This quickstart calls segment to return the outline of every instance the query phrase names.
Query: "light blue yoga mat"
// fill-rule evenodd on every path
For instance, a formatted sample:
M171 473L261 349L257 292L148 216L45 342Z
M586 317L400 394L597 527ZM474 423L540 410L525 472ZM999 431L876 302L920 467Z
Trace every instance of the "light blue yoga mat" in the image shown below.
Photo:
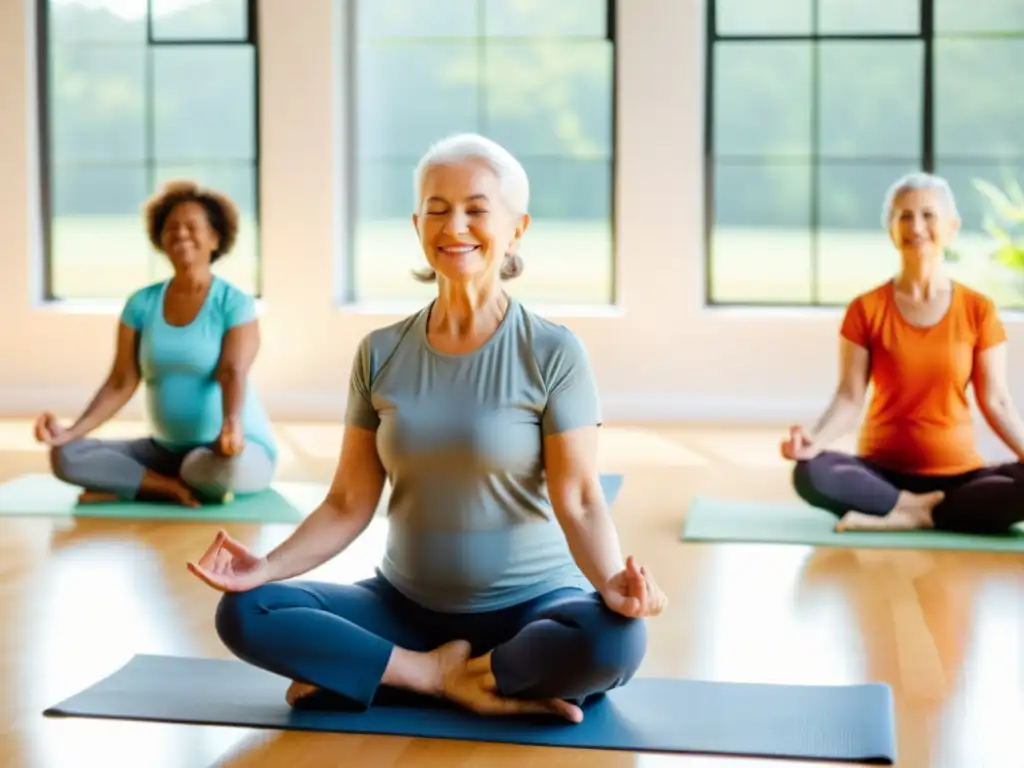
M892 765L896 758L895 716L891 688L881 683L844 686L771 685L675 679L638 678L585 706L583 723L573 724L551 718L485 717L444 704L423 705L376 705L364 712L290 709L283 698L290 681L239 661L150 655L138 655L110 676L46 710L44 715L152 721L304 731L340 732L591 749L730 755L868 763Z
M776 502L742 501L697 496L693 499L683 525L682 538L687 541L704 542L748 542L862 548L960 550L999 552L1024 552L1024 525L1018 525L1011 534L1000 536L971 535L930 530L894 532L834 531L837 519L834 515L800 502Z

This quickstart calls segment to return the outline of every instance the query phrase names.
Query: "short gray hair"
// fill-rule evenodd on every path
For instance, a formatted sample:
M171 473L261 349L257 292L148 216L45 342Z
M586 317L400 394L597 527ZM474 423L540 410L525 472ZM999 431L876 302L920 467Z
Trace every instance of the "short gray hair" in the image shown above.
M939 192L954 219L960 219L954 194L947 180L942 177L927 172L911 172L899 178L891 185L886 194L882 214L882 222L883 228L887 229L891 226L895 202L900 195L908 191L925 190L931 190Z
M449 136L433 144L420 159L413 174L414 188L414 199L417 209L421 199L423 182L427 172L434 166L455 165L472 160L483 162L498 177L503 203L516 215L527 214L530 196L529 179L523 166L510 152L495 141L474 133L462 133ZM513 253L507 253L501 268L501 279L511 279L521 275L523 264L520 255ZM413 275L422 282L432 282L437 279L433 269L414 270Z
M525 170L519 161L506 149L492 140L475 133L461 133L444 138L431 146L417 164L414 174L414 198L418 204L422 190L422 184L428 170L433 166L458 164L468 160L477 160L486 164L499 179L503 201L516 216L527 213L530 195L529 181Z

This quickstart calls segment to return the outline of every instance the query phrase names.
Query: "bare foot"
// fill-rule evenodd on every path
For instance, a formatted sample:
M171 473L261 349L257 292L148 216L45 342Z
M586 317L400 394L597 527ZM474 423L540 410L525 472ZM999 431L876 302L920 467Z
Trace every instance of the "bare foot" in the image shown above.
M490 653L469 659L470 645L464 641L454 641L437 648L441 668L445 669L442 692L445 698L467 709L482 715L544 714L557 716L574 723L582 722L583 714L579 707L560 699L526 699L503 696L498 690L495 678L491 670Z
M384 684L409 690L425 695L440 698L444 697L444 681L457 668L466 664L470 653L470 644L464 641L453 641L429 652L414 652L398 647L394 649L383 679ZM286 693L286 702L293 707L301 700L319 691L318 686L293 680Z
M295 707L299 700L314 693L319 689L316 686L305 683L294 681L289 687L286 693L286 700L289 706Z
M118 496L113 493L89 490L85 490L78 496L77 503L81 505L97 503L109 503L118 501Z
M929 529L935 528L931 511L944 499L944 493L940 491L924 494L901 493L896 506L884 516L872 515L850 510L840 519L835 528L836 532L851 531L903 531Z

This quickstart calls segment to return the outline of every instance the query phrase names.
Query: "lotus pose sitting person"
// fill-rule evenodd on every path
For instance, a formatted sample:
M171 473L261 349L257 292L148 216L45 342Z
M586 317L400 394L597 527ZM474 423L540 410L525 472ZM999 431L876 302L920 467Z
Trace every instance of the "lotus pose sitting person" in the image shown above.
M644 618L661 613L666 600L649 572L631 558L624 561L599 480L596 451L601 417L595 380L583 345L570 331L533 313L504 291L502 282L519 274L518 245L528 225L529 182L521 165L502 147L476 135L458 135L432 146L416 170L414 225L430 268L419 277L437 282L437 298L408 318L370 333L359 345L351 372L343 444L333 483L323 502L286 541L266 555L256 555L221 532L191 570L211 586L224 592L216 614L216 627L225 645L242 660L293 680L286 698L292 705L366 708L376 701L419 695L444 699L480 713L551 713L578 722L585 700L630 680L647 648ZM375 576L351 585L285 580L305 573L343 552L371 522L387 477L391 482L386 552Z
M976 401L987 423L1017 458L1024 458L1024 427L1008 391L1006 334L994 303L984 295L950 279L943 267L944 249L958 231L959 217L951 190L943 179L918 172L898 180L888 194L883 220L902 259L901 270L895 278L855 298L847 308L840 332L840 381L829 408L810 432L795 426L781 447L784 456L795 461L794 486L804 500L840 516L836 530L900 530L936 528L949 531L1000 534L1024 518L1024 465L1017 461L996 466L987 465L975 445L967 388L972 384ZM860 432L857 456L827 450L828 444L852 427L861 414L870 380L875 389Z
M269 420L247 377L260 343L253 298L211 272L211 265L230 251L237 237L238 215L233 203L219 193L204 190L189 182L173 182L147 202L144 211L149 240L171 261L173 277L137 290L128 298L120 317L114 361L107 378L82 415L69 427L62 425L48 412L35 421L36 439L51 446L51 463L56 477L83 488L80 503L141 498L167 500L194 507L205 501L224 500L234 493L258 492L270 484L275 466L277 449ZM140 383L145 383L152 436L133 440L101 440L86 436L115 416L134 395Z

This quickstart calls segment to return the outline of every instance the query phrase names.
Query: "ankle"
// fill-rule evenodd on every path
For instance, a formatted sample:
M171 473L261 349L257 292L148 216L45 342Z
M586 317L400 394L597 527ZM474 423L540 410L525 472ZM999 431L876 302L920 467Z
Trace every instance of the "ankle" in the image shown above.
M441 659L436 652L415 652L396 646L393 650L382 679L382 683L389 686L431 696L440 696L443 690L445 671L442 667Z

